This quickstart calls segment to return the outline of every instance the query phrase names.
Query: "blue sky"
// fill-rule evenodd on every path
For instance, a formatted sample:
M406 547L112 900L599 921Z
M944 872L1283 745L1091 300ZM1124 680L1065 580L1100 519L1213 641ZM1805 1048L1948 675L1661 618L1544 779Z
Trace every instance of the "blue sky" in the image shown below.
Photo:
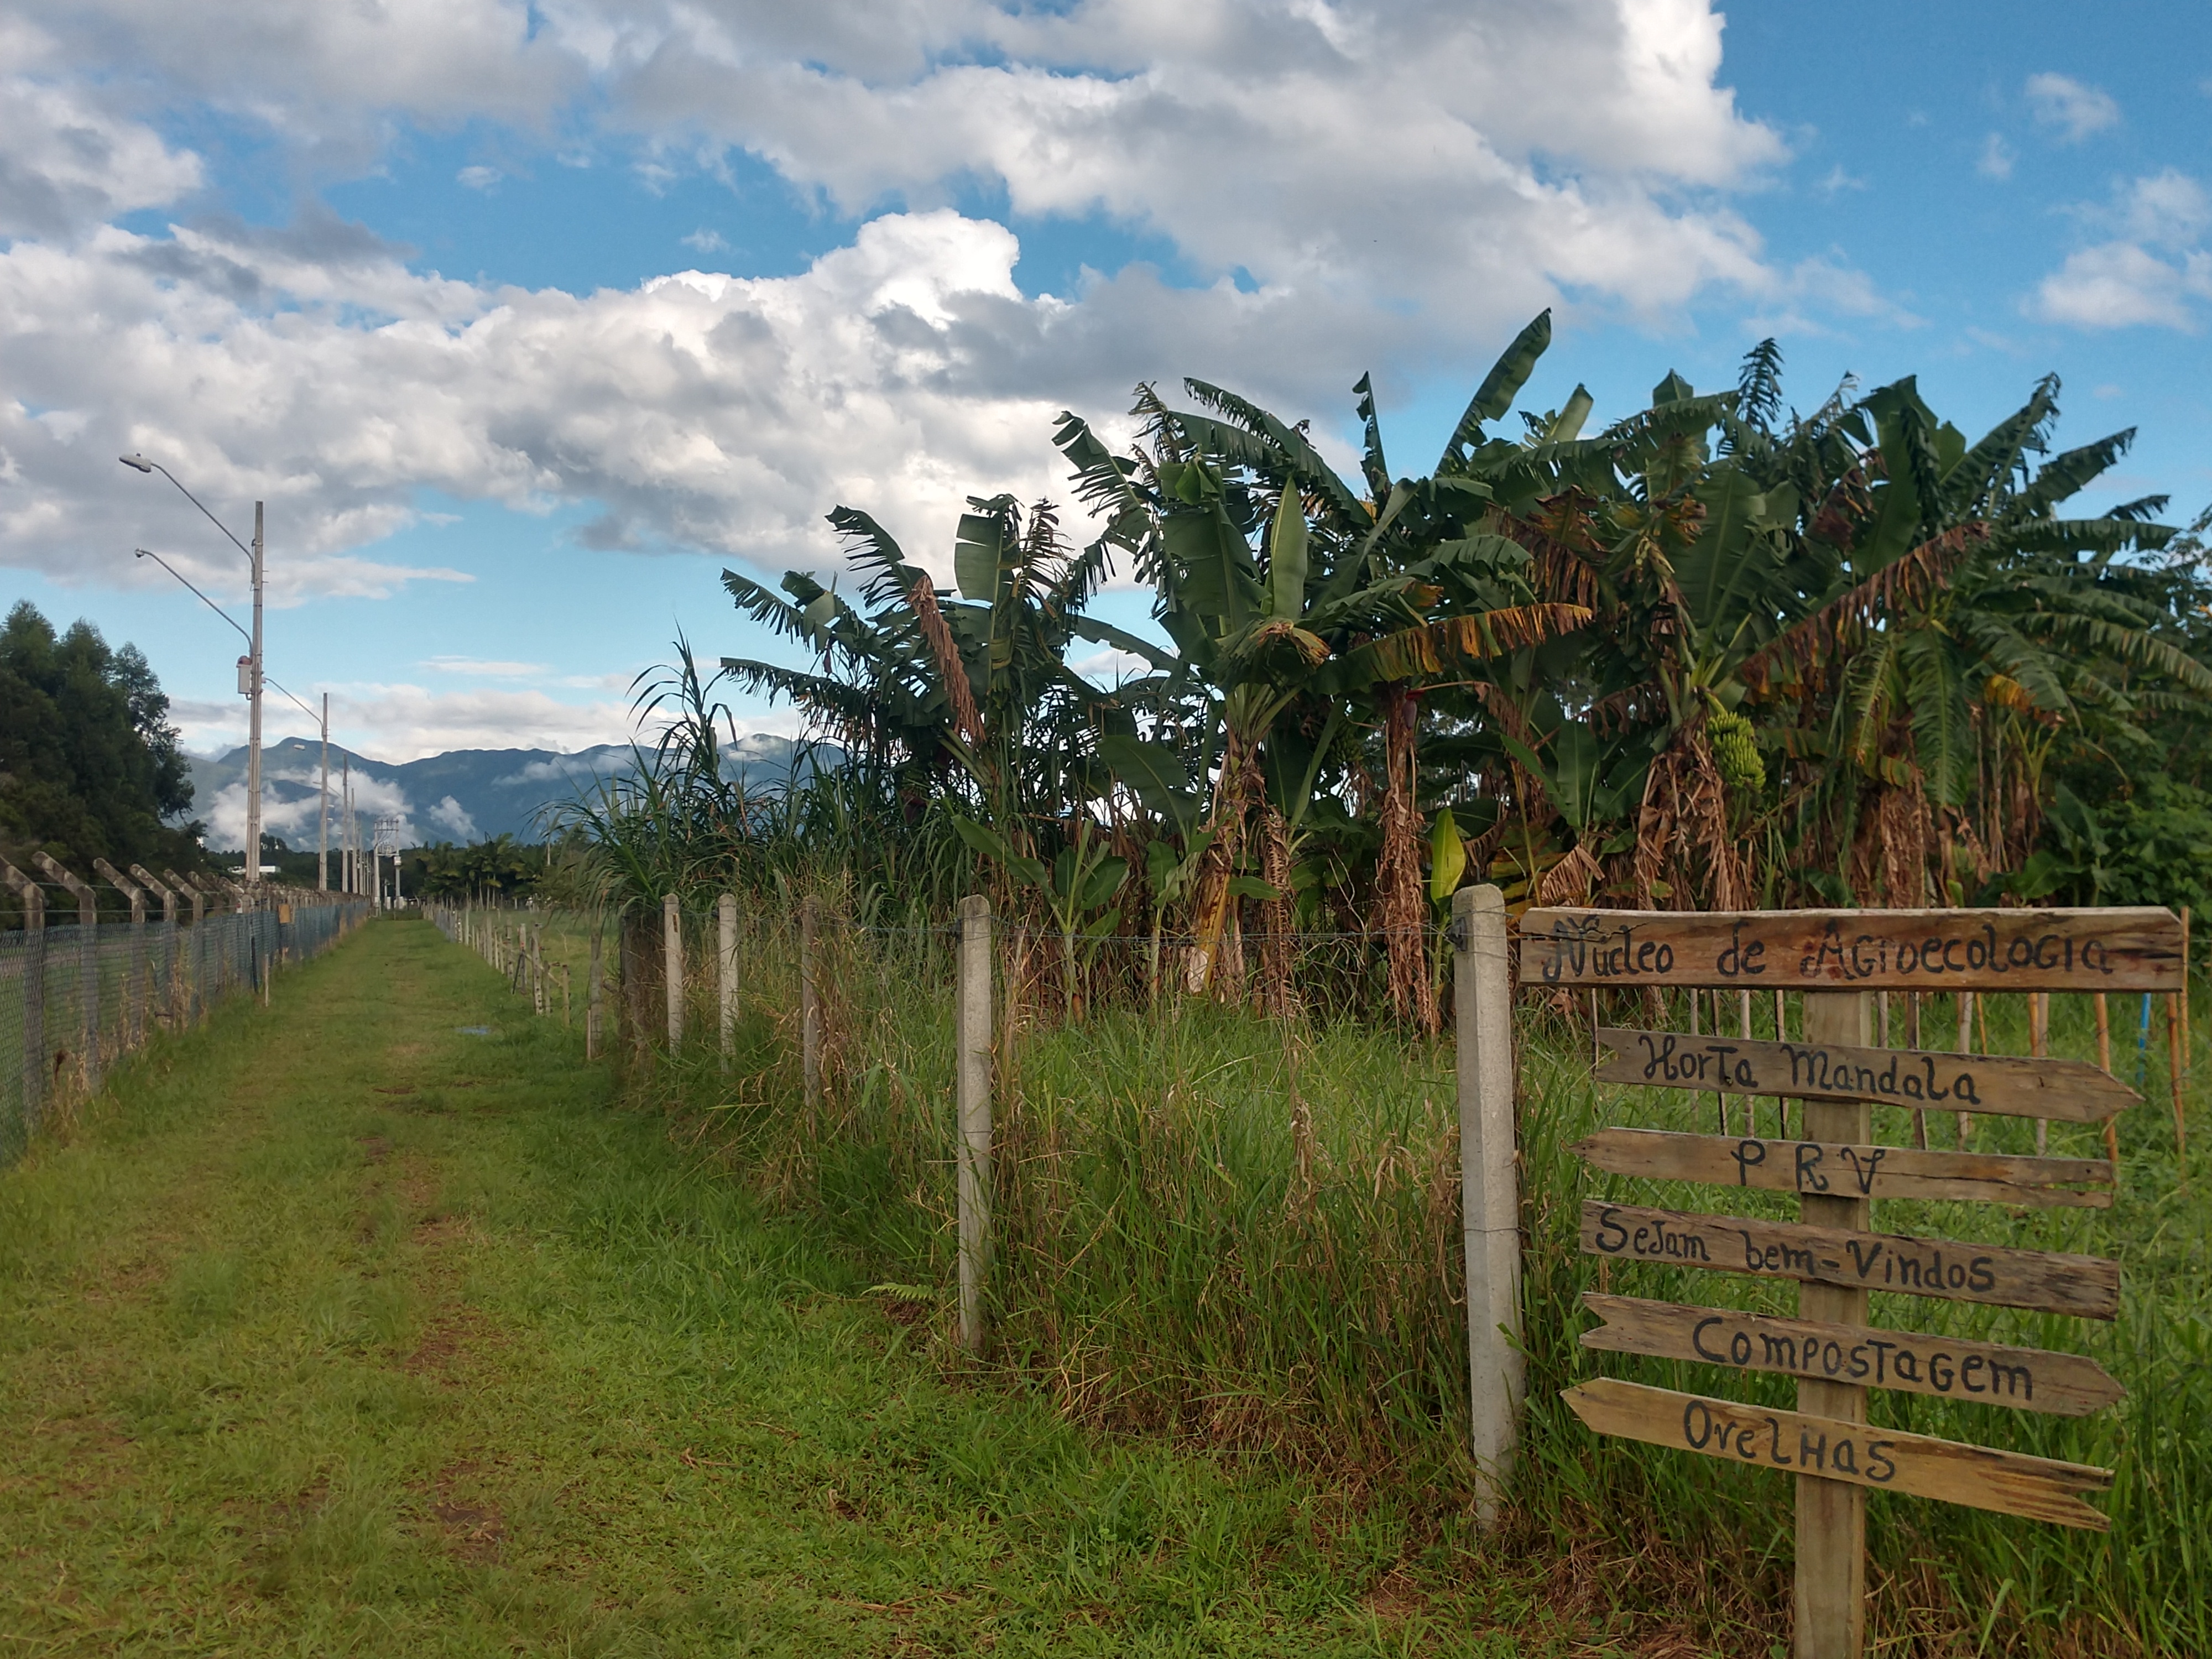
M1723 14L1692 0L1370 5L1192 0L1038 7L921 0L899 7L402 0L370 10L233 0L184 9L140 0L0 0L0 592L146 649L200 749L236 741L235 635L129 550L153 546L231 599L240 562L169 486L115 465L125 448L161 459L242 533L257 494L270 501L271 673L310 702L328 689L343 739L395 760L456 745L578 746L621 735L624 686L683 630L705 655L771 648L732 616L716 575L835 562L820 515L841 501L873 511L925 557L943 554L962 494L1058 489L1048 417L1062 406L1113 421L1138 379L1223 380L1343 439L1357 374L1376 371L1396 471L1424 470L1489 358L1538 307L1555 307L1556 344L1526 397L1540 409L1586 381L1603 416L1637 405L1669 368L1713 386L1762 334L1780 337L1793 399L1814 404L1847 372L1870 386L1905 374L1970 433L1996 421L2047 371L2063 377L2063 444L2135 425L2142 436L2102 498L2169 492L2183 520L2212 504L2212 8L2167 5L1770 6ZM747 706L743 722L784 730L787 714Z

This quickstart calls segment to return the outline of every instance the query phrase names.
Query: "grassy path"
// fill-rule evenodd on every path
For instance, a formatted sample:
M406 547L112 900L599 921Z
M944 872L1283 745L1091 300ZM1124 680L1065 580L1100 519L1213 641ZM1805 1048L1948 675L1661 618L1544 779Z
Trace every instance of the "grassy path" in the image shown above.
M530 1022L489 970L418 923L384 923L281 983L272 1011L236 1006L129 1075L86 1130L0 1176L0 1656L128 1653L1073 1654L1545 1653L1570 1650L1520 1612L1446 1591L1451 1563L1412 1559L1391 1527L1289 1480L1243 1476L1156 1447L1096 1443L1020 1398L950 1387L861 1282L802 1229L757 1216L725 1182L691 1170L657 1123L608 1109L608 1079L553 1027Z

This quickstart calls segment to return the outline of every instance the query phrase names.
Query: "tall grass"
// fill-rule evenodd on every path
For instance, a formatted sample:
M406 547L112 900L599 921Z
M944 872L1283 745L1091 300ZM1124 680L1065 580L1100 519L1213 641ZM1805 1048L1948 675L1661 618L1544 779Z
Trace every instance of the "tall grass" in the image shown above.
M1714 1097L1594 1085L1582 1009L1523 1005L1519 1078L1529 1408L1510 1525L1501 1540L1472 1540L1456 1126L1450 1044L1345 1018L1280 1020L1170 993L1155 1007L1108 1002L1066 1024L1010 943L1001 981L1017 987L998 1041L993 1342L980 1368L1091 1423L1308 1467L1417 1516L1430 1538L1560 1564L1563 1592L1677 1625L1720 1650L1764 1655L1784 1630L1792 1495L1784 1479L1630 1443L1595 1440L1558 1400L1562 1388L1599 1373L1788 1407L1790 1382L1583 1350L1590 1289L1790 1314L1788 1285L1589 1259L1577 1247L1583 1197L1790 1218L1787 1197L1613 1178L1584 1169L1571 1147L1603 1124L1713 1129ZM2099 1535L1881 1493L1870 1505L1875 1629L1885 1652L2065 1655L2212 1653L2212 1174L2200 1152L2184 1184L2159 1054L2148 1057L2148 1102L2120 1120L2124 1175L2112 1209L2011 1212L1981 1205L1883 1202L1878 1229L2116 1256L2124 1266L2125 1310L2112 1327L2013 1310L1877 1295L1875 1322L2094 1354L2130 1391L2118 1408L2079 1420L1877 1392L1869 1410L1888 1426L2114 1468L2111 1533ZM821 1218L893 1298L933 1306L948 1367L970 1367L950 1341L953 1188L951 938L942 929L829 929L819 945L827 1041L823 1098L807 1110L798 1066L795 902L748 917L737 1052L726 1070L716 1051L708 951L694 948L686 1052L660 1051L658 988L624 1048L628 1098L665 1113L736 1179ZM2094 1056L2087 1000L2055 999L2053 1052ZM1983 1150L2032 1151L2032 1124L1984 1116L1973 1130ZM2026 1010L1990 998L1996 1049L2027 1051ZM2094 1127L2052 1124L2053 1155L2100 1156ZM1908 1144L1910 1118L1882 1109L1876 1137ZM552 948L581 964L581 933L556 927ZM1637 1024L1653 1016L1641 998L1603 1016ZM1928 1030L1950 1031L1948 1001L1934 1002ZM1931 1114L1935 1145L1948 1144L1954 1119Z

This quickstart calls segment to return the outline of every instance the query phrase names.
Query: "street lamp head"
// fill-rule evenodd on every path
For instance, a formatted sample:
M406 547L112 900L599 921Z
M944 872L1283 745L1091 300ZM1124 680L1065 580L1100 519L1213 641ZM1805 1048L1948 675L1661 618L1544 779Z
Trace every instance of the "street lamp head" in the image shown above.
M149 461L140 454L134 453L118 457L120 463L149 475L155 470L154 464Z

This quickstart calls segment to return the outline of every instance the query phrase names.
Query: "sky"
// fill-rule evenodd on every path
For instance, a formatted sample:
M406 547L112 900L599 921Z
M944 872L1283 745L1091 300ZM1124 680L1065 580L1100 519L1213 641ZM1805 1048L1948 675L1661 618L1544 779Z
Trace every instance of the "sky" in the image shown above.
M196 751L243 740L235 635L141 547L243 618L246 562L167 478L118 465L126 451L158 461L241 538L266 502L269 676L268 737L306 732L325 691L336 740L394 762L459 747L577 748L624 738L631 685L685 636L704 659L781 650L732 611L719 575L836 568L830 507L863 507L941 574L966 495L1068 496L1049 433L1064 408L1123 436L1133 386L1204 378L1301 419L1350 471L1353 381L1373 371L1394 471L1425 473L1490 361L1534 313L1554 310L1555 341L1522 400L1542 410L1587 383L1600 421L1639 408L1669 369L1714 388L1762 337L1780 341L1789 401L1809 409L1848 374L1869 387L1912 374L1936 410L1976 436L2059 374L2064 447L2132 426L2136 445L2084 506L2166 493L2182 522L2212 503L2212 6L1977 1L1719 9L1692 0L385 0L375 7L258 0L0 0L0 594L146 651ZM735 698L738 730L789 732L791 711ZM1143 597L1123 587L1101 601L1115 621L1140 623Z

